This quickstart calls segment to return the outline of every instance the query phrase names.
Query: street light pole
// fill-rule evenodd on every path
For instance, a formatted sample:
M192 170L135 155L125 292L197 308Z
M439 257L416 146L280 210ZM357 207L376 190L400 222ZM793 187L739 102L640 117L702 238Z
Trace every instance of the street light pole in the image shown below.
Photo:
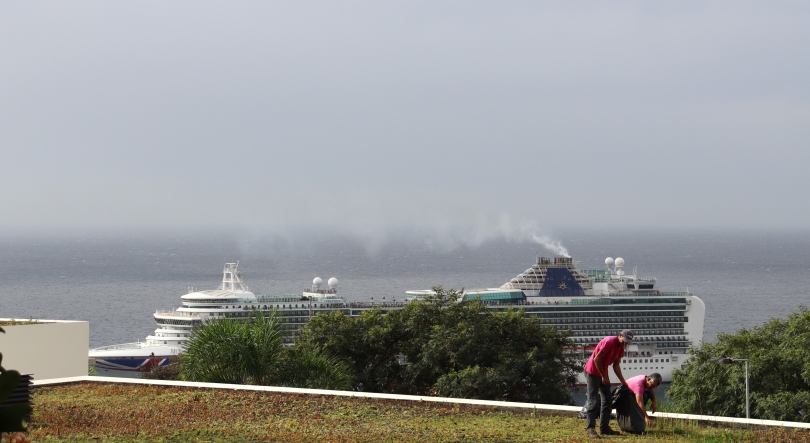
M750 406L749 387L748 366L749 362L748 359L744 359L745 365L746 388L746 418L750 420Z
M746 393L746 418L750 420L750 408L749 385L748 367L749 359L736 359L726 357L717 359L718 364L727 365L739 362L745 362L745 371Z

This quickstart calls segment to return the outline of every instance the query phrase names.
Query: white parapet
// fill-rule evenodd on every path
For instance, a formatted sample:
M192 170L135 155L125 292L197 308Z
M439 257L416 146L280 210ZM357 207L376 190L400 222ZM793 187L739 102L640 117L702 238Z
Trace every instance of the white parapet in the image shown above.
M33 324L22 324L2 326L6 334L0 333L0 352L3 356L2 365L5 369L16 370L23 374L32 374L35 379L47 379L80 376L86 376L88 371L89 325L86 321L35 320ZM16 319L16 322L28 323L27 320ZM12 319L0 319L1 323Z

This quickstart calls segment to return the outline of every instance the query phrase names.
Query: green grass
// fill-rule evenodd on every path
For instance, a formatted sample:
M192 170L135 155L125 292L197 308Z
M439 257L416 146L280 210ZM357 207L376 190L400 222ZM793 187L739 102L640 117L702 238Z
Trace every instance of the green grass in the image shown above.
M83 383L49 388L37 388L34 397L34 412L28 435L36 442L182 442L233 442L256 441L291 442L408 442L578 442L591 441L585 437L584 422L571 415L551 414L526 410L441 404L429 402L402 401L275 393L95 383ZM601 441L634 442L810 442L810 432L775 429L728 429L703 425L693 422L659 419L646 435L625 435L602 438Z

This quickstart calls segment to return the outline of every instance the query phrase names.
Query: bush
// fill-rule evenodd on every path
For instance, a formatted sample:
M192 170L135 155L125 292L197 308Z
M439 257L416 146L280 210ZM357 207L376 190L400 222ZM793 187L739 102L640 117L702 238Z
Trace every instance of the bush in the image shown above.
M25 417L29 416L32 410L30 405L24 404L18 404L0 409L0 433L25 431L28 425L24 421ZM13 370L7 370L2 367L2 355L0 352L0 403L4 402L13 392L17 387L21 378L20 372ZM0 333L5 333L4 329L0 328Z
M705 342L689 350L691 357L684 369L674 371L672 384L666 395L672 399L670 406L675 412L738 417L745 417L745 375L744 364L721 365L716 362L716 357L749 358L749 375L751 414L752 418L810 422L810 355L807 351L810 347L810 312L804 307L800 307L798 312L792 313L787 320L775 319L749 330L743 329L735 334L719 334L715 343Z
M177 355L169 357L167 365L153 365L148 373L146 372L139 374L139 378L145 379L162 380L182 380L181 375L182 370L180 360Z
M353 373L353 388L364 391L420 395L434 395L499 400L543 402L561 404L570 402L570 393L565 388L574 383L582 364L569 352L574 346L565 333L544 325L535 317L528 318L522 310L495 311L477 300L456 303L461 293L436 287L436 296L426 302L409 303L402 309L385 312L380 308L365 312L358 317L349 317L338 312L314 317L305 325L297 342L301 346L318 347L346 362Z

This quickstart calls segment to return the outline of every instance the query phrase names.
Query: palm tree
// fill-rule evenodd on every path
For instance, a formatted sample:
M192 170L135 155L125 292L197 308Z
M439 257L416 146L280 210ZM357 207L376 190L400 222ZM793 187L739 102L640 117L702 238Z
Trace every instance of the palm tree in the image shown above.
M181 355L182 375L185 380L218 383L249 384L264 385L272 381L279 354L282 350L282 334L278 317L274 312L265 317L262 313L257 311L253 316L243 321L231 319L211 319L193 331Z
M316 348L307 348L299 346L294 346L287 349L278 369L278 376L279 384L290 387L335 390L350 390L352 385L352 378L349 365Z
M351 375L349 366L316 348L294 346L285 349L282 344L282 327L276 310L266 317L259 311L246 320L224 319L211 319L195 329L179 357L181 375L184 380L217 383L271 385L320 389L346 390L351 388Z

